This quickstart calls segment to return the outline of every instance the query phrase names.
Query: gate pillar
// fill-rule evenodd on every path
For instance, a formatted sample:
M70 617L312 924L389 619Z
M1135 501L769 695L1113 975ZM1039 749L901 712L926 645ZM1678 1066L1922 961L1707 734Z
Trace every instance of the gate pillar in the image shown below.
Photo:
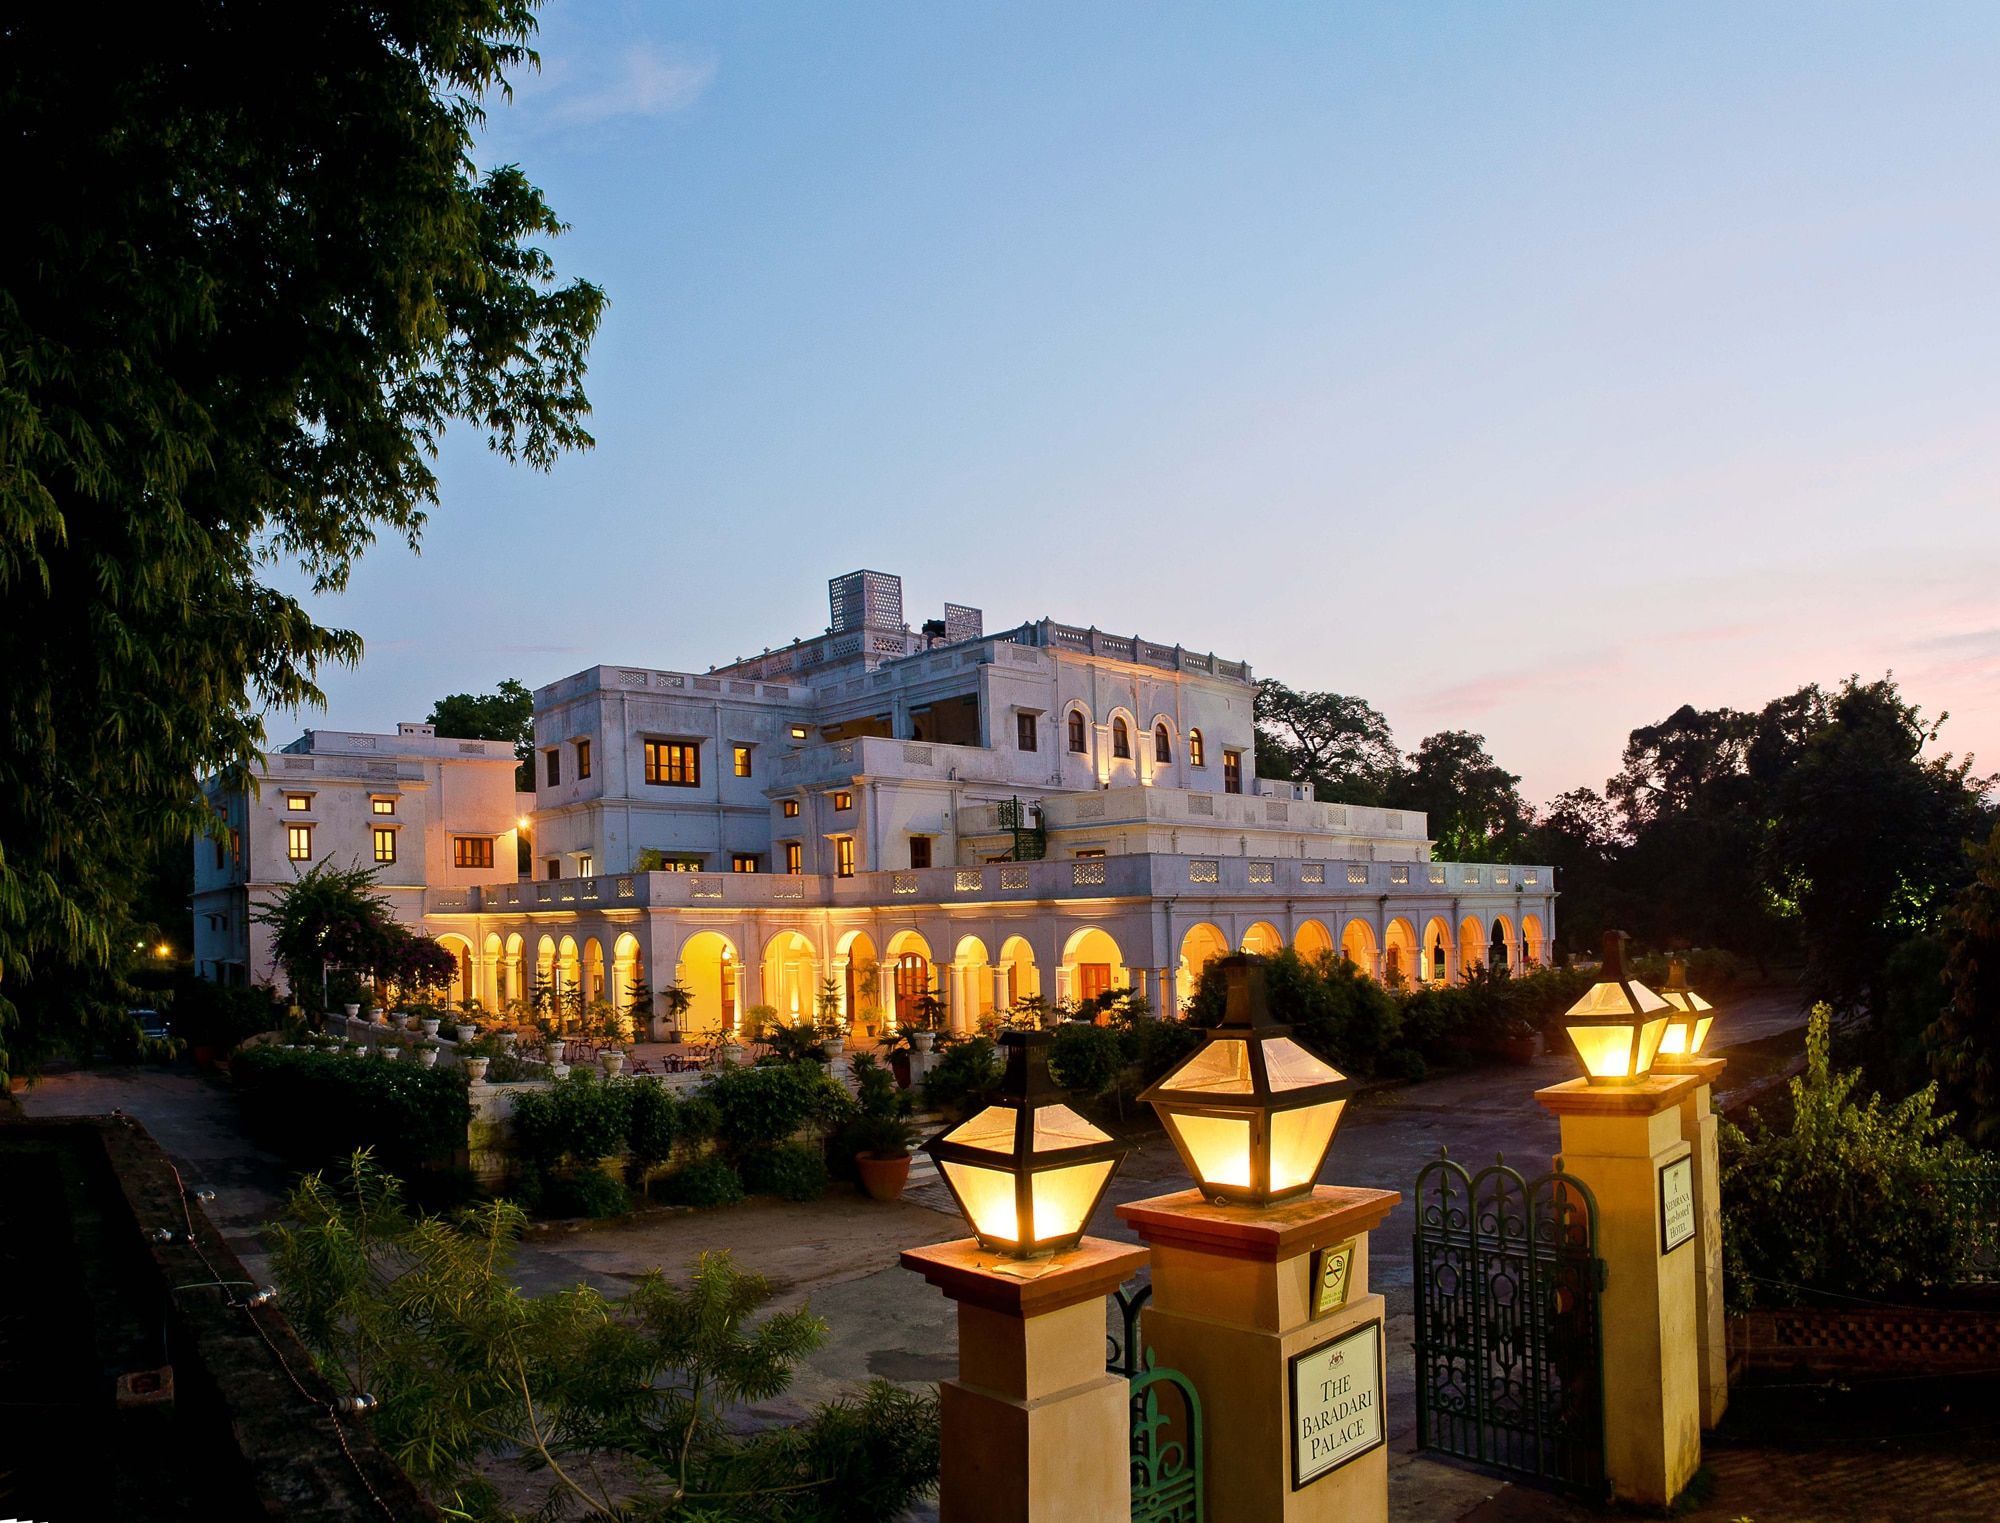
M1267 1206L1213 1205L1194 1189L1117 1207L1151 1251L1151 1300L1143 1314L1145 1338L1161 1364L1185 1373L1216 1420L1203 1460L1208 1523L1385 1523L1387 1513L1387 1422L1382 1406L1382 1297L1367 1291L1368 1236L1402 1197L1393 1191L1317 1186L1309 1195ZM1335 1255L1340 1293L1321 1309L1314 1271L1328 1267L1327 1253ZM1295 1380L1307 1398L1294 1410Z
M1129 1382L1104 1368L1105 1297L1145 1262L1144 1250L1085 1236L1077 1248L1046 1260L1012 1261L963 1240L904 1251L900 1262L939 1288L958 1305L959 1375L940 1385L941 1458L939 1523L1099 1523L1130 1518Z
M1616 1498L1645 1506L1664 1506L1676 1498L1699 1468L1701 1453L1696 1308L1697 1254L1690 1147L1681 1135L1681 1102L1700 1081L1694 1076L1655 1074L1630 1085L1600 1086L1581 1079L1539 1090L1535 1098L1560 1119L1563 1168L1590 1188L1597 1203L1597 1242L1606 1277L1602 1298L1605 1471Z
M1718 1140L1719 1126L1711 1105L1714 1082L1726 1066L1724 1059L1696 1057L1682 1060L1655 1058L1654 1074L1692 1075L1699 1081L1679 1102L1680 1135L1691 1147L1697 1231L1696 1303L1701 1427L1713 1431L1728 1408L1729 1393L1723 1288L1723 1255Z

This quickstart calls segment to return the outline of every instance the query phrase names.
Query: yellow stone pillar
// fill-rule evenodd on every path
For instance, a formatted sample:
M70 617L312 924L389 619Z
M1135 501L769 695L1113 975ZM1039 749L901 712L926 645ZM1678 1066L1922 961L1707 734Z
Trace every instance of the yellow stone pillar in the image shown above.
M1387 1518L1387 1414L1383 1410L1383 1298L1367 1290L1367 1237L1401 1198L1396 1192L1319 1185L1308 1195L1266 1207L1212 1204L1195 1189L1119 1206L1118 1212L1151 1248L1152 1296L1144 1315L1144 1336L1159 1365L1182 1371L1195 1385L1207 1424L1203 1454L1206 1515L1210 1523L1381 1523ZM1319 1307L1314 1276L1329 1252L1344 1266L1339 1296ZM1294 1378L1306 1398L1294 1410Z
M1690 1145L1681 1136L1681 1102L1699 1082L1694 1076L1657 1074L1631 1085L1592 1085L1582 1078L1540 1090L1535 1097L1560 1120L1563 1168L1590 1188L1597 1207L1597 1248L1607 1270L1601 1310L1606 1475L1616 1498L1642 1506L1664 1506L1677 1497L1699 1467L1701 1455L1696 1311L1697 1239L1691 1219ZM1663 1206L1671 1186L1675 1211L1670 1235Z
M1679 1109L1681 1135L1692 1151L1697 1236L1696 1308L1701 1428L1713 1431L1728 1408L1729 1393L1724 1304L1722 1231L1718 1141L1719 1124L1712 1110L1712 1087L1727 1063L1722 1058L1655 1059L1654 1074L1693 1075L1700 1081L1681 1098Z
M939 1523L1102 1523L1130 1516L1130 1435L1127 1380L1106 1370L1104 1298L1145 1262L1145 1250L1085 1236L1076 1248L1046 1260L1013 1261L966 1239L902 1252L901 1263L938 1287L958 1305L959 1375L940 1385L941 1454Z

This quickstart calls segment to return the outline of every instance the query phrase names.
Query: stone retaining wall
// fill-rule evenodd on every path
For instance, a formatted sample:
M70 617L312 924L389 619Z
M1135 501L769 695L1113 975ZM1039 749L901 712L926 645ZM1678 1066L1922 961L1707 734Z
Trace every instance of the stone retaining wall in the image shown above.
M1815 1375L1872 1374L1960 1374L2000 1372L2000 1313L1938 1308L1856 1307L1850 1308L1809 1307L1757 1311L1727 1320L1731 1373L1807 1373Z

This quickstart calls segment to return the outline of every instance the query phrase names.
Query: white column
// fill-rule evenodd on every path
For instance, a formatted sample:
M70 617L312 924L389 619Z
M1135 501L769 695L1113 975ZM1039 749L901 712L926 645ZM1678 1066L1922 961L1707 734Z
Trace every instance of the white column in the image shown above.
M1008 1008L1007 987L1008 964L999 964L991 967L992 987L992 1008L996 1015Z
M1155 1008L1155 1015L1162 1018L1170 1018L1177 1013L1179 998L1177 968L1163 966L1157 970L1160 999Z
M734 1029L740 1031L744 1029L747 987L746 966L740 959L734 963L734 1010L735 1024Z
M1137 997L1151 1003L1150 990L1151 973L1148 969L1142 967L1128 970L1132 983L1132 987Z

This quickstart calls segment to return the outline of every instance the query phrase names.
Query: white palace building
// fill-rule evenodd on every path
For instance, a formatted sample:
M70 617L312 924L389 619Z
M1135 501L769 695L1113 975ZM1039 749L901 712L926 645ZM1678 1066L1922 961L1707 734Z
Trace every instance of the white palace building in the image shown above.
M196 959L209 976L277 980L248 909L312 859L378 861L398 912L460 957L462 996L496 1008L541 984L626 1006L632 989L680 982L694 997L684 1030L740 1029L755 1006L810 1021L825 980L857 1036L891 1027L923 992L936 991L959 1030L1029 994L1077 999L1129 987L1158 1007L1187 999L1205 962L1229 950L1338 950L1386 981L1453 980L1479 964L1514 967L1544 963L1554 928L1554 873L1547 867L1432 862L1423 814L1311 801L1297 785L1256 777L1249 665L1138 638L1042 620L986 635L979 610L947 603L944 618L909 628L898 577L859 571L833 580L827 633L702 673L594 666L535 691L535 793L515 795L508 745L437 737L418 724L384 736L313 733L266 758L256 798L215 796L236 834L236 849L196 846ZM524 838L532 873L517 873L517 842Z

